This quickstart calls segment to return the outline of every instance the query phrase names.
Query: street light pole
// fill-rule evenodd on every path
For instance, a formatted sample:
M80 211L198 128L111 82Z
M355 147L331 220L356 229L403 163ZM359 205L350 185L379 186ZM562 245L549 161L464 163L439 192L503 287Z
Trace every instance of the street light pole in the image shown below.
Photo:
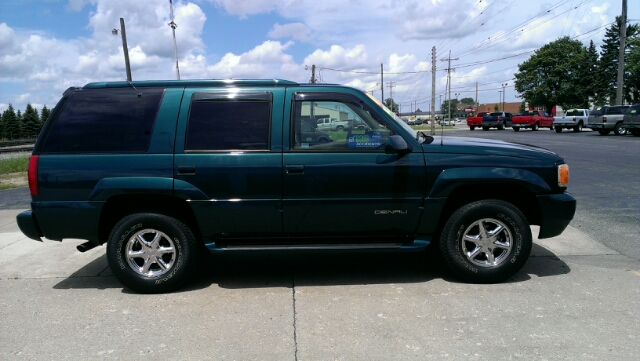
M509 83L504 83L503 85L502 83L503 92L503 96L502 109L503 113L505 111L504 107L505 103L504 105L506 98L506 93L505 88L508 84Z

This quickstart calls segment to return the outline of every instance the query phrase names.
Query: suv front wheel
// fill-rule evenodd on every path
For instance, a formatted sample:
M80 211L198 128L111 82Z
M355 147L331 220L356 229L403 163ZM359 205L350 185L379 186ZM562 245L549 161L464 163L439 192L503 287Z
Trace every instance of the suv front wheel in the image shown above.
M445 225L440 240L440 249L445 261L452 273L464 281L478 283L497 283L510 278L520 270L526 261L530 253L532 245L532 237L528 222L523 214L512 204L499 200L480 200L463 206L453 213Z
M134 291L142 293L154 293L169 292L183 285L190 276L195 267L198 254L197 242L192 232L184 223L174 218L159 214L151 213L138 213L126 216L117 223L112 230L108 240L107 249L107 257L110 268L118 280L127 287Z

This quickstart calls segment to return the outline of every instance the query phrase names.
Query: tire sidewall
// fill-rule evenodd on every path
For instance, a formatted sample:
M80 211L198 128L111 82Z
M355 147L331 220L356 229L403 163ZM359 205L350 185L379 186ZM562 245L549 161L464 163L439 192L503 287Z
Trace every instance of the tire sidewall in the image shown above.
M484 200L468 204L455 211L444 227L440 241L440 250L452 272L464 281L478 283L493 283L503 281L511 277L519 271L528 259L532 245L531 231L525 217L519 210L509 203L497 200ZM506 225L511 233L513 245L505 261L500 265L488 268L480 267L470 262L462 252L461 241L466 229L478 219L491 218L498 220Z
M197 250L195 238L190 230L181 222L173 218L159 214L147 213L131 214L119 221L113 229L109 237L107 245L107 257L110 268L118 280L129 289L142 293L155 293L171 291L184 284L192 272L195 265ZM135 272L129 265L125 255L128 241L135 233L144 229L153 229L163 232L173 241L176 252L174 264L167 274L157 277L145 277Z

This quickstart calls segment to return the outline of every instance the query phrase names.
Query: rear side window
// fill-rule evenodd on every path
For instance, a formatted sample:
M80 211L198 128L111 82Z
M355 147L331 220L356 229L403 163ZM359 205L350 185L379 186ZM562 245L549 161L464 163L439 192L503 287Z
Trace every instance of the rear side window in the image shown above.
M606 113L611 115L615 115L624 114L628 107L627 107L621 106L623 107L610 107Z
M244 94L233 96L226 94L216 94L196 93L192 100L188 122L185 146L185 151L218 151L241 150L268 150L271 109L271 93Z
M626 111L625 114L636 115L640 114L640 105L632 105L634 106L630 106Z
M139 97L133 88L107 88L105 89L81 89L73 92L53 120L47 131L46 139L40 150L41 153L143 153L148 151L158 109L164 90L163 88L148 88L140 89L143 95Z
M593 108L590 113L591 116L598 116L604 114L604 112L606 109L605 107L599 106Z

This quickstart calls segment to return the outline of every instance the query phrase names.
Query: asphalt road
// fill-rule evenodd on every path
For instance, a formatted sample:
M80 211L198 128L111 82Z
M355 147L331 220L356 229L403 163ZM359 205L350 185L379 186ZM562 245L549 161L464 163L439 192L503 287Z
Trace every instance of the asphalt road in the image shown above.
M607 135L603 137L596 132L588 130L578 133L565 130L561 133L544 129L538 131L522 130L515 132L510 129L500 131L493 129L488 131L476 130L470 131L468 127L461 127L453 131L445 131L445 142L448 135L496 139L539 146L554 151L564 158L570 168L570 182L568 190L578 201L576 215L570 225L585 232L608 247L640 261L640 137Z
M640 351L640 262L601 245L606 242L623 249L638 242L638 214L638 138L550 132L477 131L459 130L445 132L449 135L487 137L541 145L565 156L572 170L570 190L579 201L577 218L560 237L534 241L531 257L520 272L507 282L490 285L463 284L452 279L434 252L405 254L389 253L275 253L212 255L202 264L191 283L175 293L156 295L133 294L114 279L107 265L104 246L80 254L74 248L81 240L37 242L26 238L16 227L15 214L29 207L28 188L0 191L0 360L58 360L129 359L162 360L473 360L636 360ZM609 213L594 222L595 215L608 209Z

